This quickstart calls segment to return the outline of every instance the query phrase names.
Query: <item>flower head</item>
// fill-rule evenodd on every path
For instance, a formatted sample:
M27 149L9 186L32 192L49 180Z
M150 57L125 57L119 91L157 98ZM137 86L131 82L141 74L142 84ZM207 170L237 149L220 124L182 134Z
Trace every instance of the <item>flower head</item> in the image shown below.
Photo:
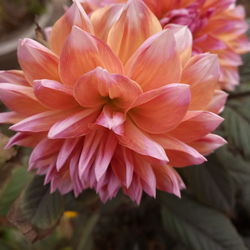
M233 90L236 85L239 84L239 79L238 68L242 63L240 55L250 51L250 44L245 34L248 28L245 18L244 8L241 6L236 6L236 0L223 0L219 1L215 0L161 0L157 1L151 0L143 0L150 8L158 18L162 26L168 28L170 23L171 24L187 25L193 35L194 40L193 47L193 53L199 53L210 52L218 55L221 68L220 73L220 88L228 90ZM94 5L90 5L90 1L84 0L83 4L89 7L90 10L113 3L128 2L125 0L97 0ZM110 9L115 8L113 5Z
M113 198L120 189L139 204L143 191L154 198L157 189L179 195L184 184L174 168L203 163L207 159L203 157L225 143L222 138L211 133L223 120L217 114L222 110L227 95L218 89L219 67L217 56L210 54L191 55L192 47L192 35L186 27L176 25L168 29L162 30L160 22L142 1L133 0L124 5L103 10L90 21L80 3L77 0L55 24L51 31L48 48L31 39L24 39L19 42L18 57L22 71L1 71L0 76L0 99L12 111L0 114L0 122L12 123L11 129L17 132L10 140L7 146L20 145L34 148L29 161L29 170L36 170L37 174L45 175L45 183L50 183L51 191L59 190L63 194L73 190L77 197L85 188L94 188L103 201Z

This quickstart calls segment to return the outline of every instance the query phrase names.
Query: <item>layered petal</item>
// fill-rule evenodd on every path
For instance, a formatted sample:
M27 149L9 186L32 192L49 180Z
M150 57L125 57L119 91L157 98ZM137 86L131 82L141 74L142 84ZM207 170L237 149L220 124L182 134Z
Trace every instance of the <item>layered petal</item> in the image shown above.
M180 82L181 72L181 64L180 57L177 52L175 39L174 32L170 30L164 30L146 40L141 46L133 55L126 64L126 74L132 79L139 83L145 91L160 87L170 83Z
M157 134L165 133L170 130L177 126L184 117L188 109L190 101L190 93L189 86L185 84L168 84L170 85L153 90L147 92L138 97L138 98L133 105L133 108L129 111L129 115L136 125L145 131L150 133Z
M121 109L127 109L142 92L141 88L137 84L137 83L121 75L117 74L112 74L99 67L94 70L83 75L76 84L74 91L74 96L81 106L86 107L98 107L106 103L109 103Z
M106 69L112 73L122 73L123 69L122 65L119 59L116 57L108 46L100 40L88 33L75 26L74 26L71 32L66 41L62 52L60 58L60 75L62 80L65 84L70 86L74 86L77 80L85 73L94 69L98 66Z
M58 75L58 58L55 54L45 47L39 43L31 39L25 38L27 39L20 40L18 46L18 60L20 65L24 72L26 79L32 84L34 80L45 79L49 79L58 81L60 79Z
M30 86L25 77L23 72L19 70L1 70L0 73L0 83L9 83L21 85L28 86Z
M77 26L82 29L88 32L93 33L93 28L88 16L85 12L80 3L78 0L75 0L73 4L68 8L63 16L59 19L57 21L53 26L50 35L49 41L51 48L55 53L59 55L61 52L64 45L64 43L67 37L70 33L72 29L73 26Z
M34 86L33 84L34 92L34 93L39 101L49 108L54 109L61 109L63 110L78 106L78 104L75 100L72 94L72 90L66 87L60 83L56 81L50 80L37 80L39 81L34 81Z

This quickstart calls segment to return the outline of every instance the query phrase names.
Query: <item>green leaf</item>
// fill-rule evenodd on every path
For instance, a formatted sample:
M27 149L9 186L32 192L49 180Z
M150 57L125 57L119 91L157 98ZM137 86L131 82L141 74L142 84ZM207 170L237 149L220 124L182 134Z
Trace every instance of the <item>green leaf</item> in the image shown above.
M24 167L21 167L14 169L10 178L4 187L1 191L0 196L0 215L7 215L9 209L11 205L17 198L23 189L29 181L31 177L31 175Z
M215 155L211 155L208 159L208 162L202 165L183 168L179 171L184 179L187 186L187 191L191 193L197 200L207 205L215 208L224 212L228 214L233 214L233 211L235 203L235 191L232 179L226 168L220 163Z
M44 178L37 175L32 181L24 192L19 198L14 205L9 213L8 218L14 225L18 227L21 231L29 240L33 242L46 236L52 231L57 224L63 213L64 209L64 202L63 197L56 192L50 195L49 185L43 186Z
M206 207L186 197L180 199L176 197L166 194L161 194L162 208L162 216L165 230L170 236L190 250L247 250L241 238L228 218L220 212Z

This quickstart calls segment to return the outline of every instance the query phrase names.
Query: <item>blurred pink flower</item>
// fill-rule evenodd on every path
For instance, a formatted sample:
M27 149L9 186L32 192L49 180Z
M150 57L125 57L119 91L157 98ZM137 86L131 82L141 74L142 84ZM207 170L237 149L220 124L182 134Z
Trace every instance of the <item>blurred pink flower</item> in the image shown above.
M120 9L116 9L111 21L105 10L91 22L77 0L56 23L52 28L49 41L50 50L32 39L24 39L19 42L18 57L22 71L1 71L0 76L0 99L11 111L0 114L0 122L15 124L10 128L18 133L10 139L7 146L20 145L34 148L29 161L29 170L36 170L37 174L45 176L45 184L50 183L51 191L59 190L63 194L73 190L76 197L85 189L94 188L104 202L115 196L120 188L133 200L140 203L143 190L149 195L155 197L157 189L180 196L180 191L185 185L173 167L181 167L204 162L205 156L226 142L217 135L210 134L224 120L217 115L223 108L227 95L218 89L219 67L216 55L202 54L191 56L192 46L192 35L186 27L175 25L163 31L158 20L142 1L133 0Z
M221 89L232 90L239 84L239 79L238 68L242 63L240 55L250 51L250 44L245 34L248 28L245 18L244 8L241 6L236 6L236 0L161 0L157 1L153 0L144 0L158 18L160 20L162 27L168 27L168 24L178 24L188 26L192 32L194 41L193 48L194 54L199 53L210 52L218 55L221 67L220 80ZM115 3L128 2L125 0L96 0L94 5L89 3L93 1L83 0L83 5L87 6L90 10L95 10L96 8ZM98 12L101 12L105 10L96 10L98 11L92 15L99 15ZM119 7L111 6L109 11Z

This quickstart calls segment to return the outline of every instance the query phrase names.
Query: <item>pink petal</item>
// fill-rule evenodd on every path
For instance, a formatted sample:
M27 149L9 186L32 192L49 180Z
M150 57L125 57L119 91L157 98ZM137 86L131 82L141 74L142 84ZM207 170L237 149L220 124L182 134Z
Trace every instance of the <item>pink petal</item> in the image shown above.
M218 114L222 112L224 109L225 104L227 100L228 94L225 92L221 90L216 90L214 96L208 105L206 109L211 112Z
M18 50L18 57L19 63L25 74L25 76L32 85L33 80L44 79L59 80L58 71L58 60L57 56L48 49L34 40L27 38L19 41Z
M138 153L143 155L152 157L161 161L163 164L168 162L168 159L162 146L156 142L144 133L138 128L136 126L132 121L128 120L125 123L125 128L124 135L119 137L120 141L120 144L125 146L133 150Z
M0 86L0 99L9 109L14 111L22 115L31 115L36 113L45 111L47 109L41 105L36 98L33 93L33 91L31 87L7 83L1 83Z
M125 116L123 113L119 112L115 112L112 108L108 106L104 106L103 110L99 117L97 119L96 124L97 124L106 128L113 131L115 133L119 135L121 135L124 133L124 129L123 125L125 121Z
M197 151L188 145L175 138L166 135L164 136L154 136L154 139L165 148L167 155L169 158L169 165L176 167L182 167L192 165L197 165L202 163L207 160Z
M73 86L82 74L83 74L94 69L98 66L100 66L106 69L112 73L122 73L123 71L122 65L120 61L113 53L109 47L100 40L88 33L75 26L74 26L72 30L65 43L60 59L60 75L63 82L68 85Z
M170 85L153 90L147 92L143 94L137 99L129 113L130 117L136 124L139 127L145 131L150 133L157 134L164 133L172 129L178 125L185 115L188 109L190 100L190 93L189 86L185 84L168 84Z
M5 70L7 71L1 70L0 73L0 83L9 83L21 85L28 86L30 86L26 79L25 80L24 73L22 71L18 70Z
M108 73L107 71L99 67L94 70L90 72L83 75L77 83L74 89L74 96L77 101L84 107L99 107L105 103L109 103L114 105L119 108L125 109L129 107L139 95L142 91L136 83L129 79L121 75ZM129 95L127 94L129 91Z
M89 132L89 128L91 124L93 124L97 117L99 112L95 109L84 109L86 110L79 111L75 113L73 113L65 119L57 121L50 129L48 135L49 138L53 139L78 137L86 134Z
M59 19L57 21L53 26L50 34L50 38L49 42L52 49L55 53L59 55L60 54L63 47L66 39L70 33L72 29L73 26L77 26L82 29L88 32L93 33L93 28L89 19L89 18L82 7L80 3L76 0L75 0L72 5L68 8L63 16Z
M204 136L213 131L221 124L224 119L221 117L211 112L203 111L189 111L183 121L177 128L170 132L170 135L186 143L188 143L196 140Z
M190 146L194 148L199 152L204 155L207 155L211 153L218 148L226 144L227 142L221 137L217 135L211 134L209 134L204 137L197 140L191 143L190 142Z
M59 120L60 120L68 116L71 113L68 111L45 111L47 112L40 113L29 117L10 127L11 130L22 132L41 132L48 131L53 124Z
M24 117L24 116L21 115L16 113L17 112L2 112L4 113L0 113L0 124L3 123L15 124L16 123L25 118Z
M138 49L128 61L126 64L126 74L132 79L139 83L145 91L160 87L165 85L171 83L179 82L180 78L181 70L181 66L180 57L177 52L175 39L174 32L170 30L165 30L160 32L146 40Z
M39 81L34 81L34 92L39 101L45 105L46 106L52 109L63 109L63 110L71 108L75 106L78 106L78 103L77 103L72 95L72 91L60 83L52 80L37 80Z

